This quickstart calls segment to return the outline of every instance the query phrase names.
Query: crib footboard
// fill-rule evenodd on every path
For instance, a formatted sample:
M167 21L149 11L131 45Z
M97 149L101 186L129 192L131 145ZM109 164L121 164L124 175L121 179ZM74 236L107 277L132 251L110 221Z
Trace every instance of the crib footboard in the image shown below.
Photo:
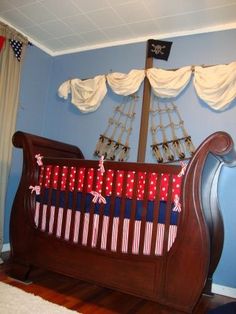
M207 139L199 148L187 167L183 166L117 162L84 160L81 152L71 145L67 146L57 143L57 152L52 152L56 143L46 139L36 138L41 144L37 146L36 139L32 150L33 135L16 132L13 142L18 147L22 147L24 151L24 161L22 179L12 208L10 232L12 256L12 275L26 280L31 266L37 266L155 301L173 308L191 313L203 290L212 275L220 257L223 241L223 224L217 204L217 183L221 165L233 159L232 141L229 135L219 131ZM45 140L47 150L42 144ZM61 155L60 147L64 147Z

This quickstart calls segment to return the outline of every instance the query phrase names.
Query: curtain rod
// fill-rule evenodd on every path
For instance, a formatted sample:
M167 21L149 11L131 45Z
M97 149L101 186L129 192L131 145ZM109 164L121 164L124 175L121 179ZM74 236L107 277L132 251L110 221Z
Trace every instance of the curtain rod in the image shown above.
M195 70L195 68L197 66L205 68L217 66L222 65L228 65L231 63L227 63L225 64L220 64L204 65L206 64L199 65L191 65L191 70L193 74ZM183 67L173 68L157 68L159 69L167 71L176 71L184 67L187 67L185 66L181 66ZM81 79L81 81L84 81L92 78L93 77L89 77ZM68 80L70 81L74 79L75 79L77 78L69 77ZM108 73L104 75L107 76L107 74L114 73L114 71L113 73L111 69ZM145 71L146 71L146 69L142 69Z
M205 68L217 66L222 65L228 65L231 63L227 63L225 64L219 64L205 65L206 64L198 65L191 65L191 71L193 72L195 71L195 67L199 66L200 67ZM163 70L170 71L176 71L184 67L186 66L184 66L182 67L175 68L169 69L164 69L163 67Z

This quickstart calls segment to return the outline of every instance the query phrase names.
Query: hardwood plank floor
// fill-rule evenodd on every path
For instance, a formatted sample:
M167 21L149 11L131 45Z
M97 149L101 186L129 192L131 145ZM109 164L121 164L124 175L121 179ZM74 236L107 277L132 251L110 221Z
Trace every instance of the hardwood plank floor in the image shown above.
M30 276L32 283L26 284L15 280L7 275L10 265L8 259L8 254L4 254L3 258L6 262L2 265L0 265L0 281L4 282L19 288L27 292L38 295L47 300L84 314L127 314L131 313L144 314L182 314L182 312L177 311L161 306L156 303L108 289L104 288L75 279L60 275L52 272L35 269ZM212 296L214 297L202 296L197 305L194 311L194 314L206 314L208 310L216 307L236 300L228 297L217 295Z

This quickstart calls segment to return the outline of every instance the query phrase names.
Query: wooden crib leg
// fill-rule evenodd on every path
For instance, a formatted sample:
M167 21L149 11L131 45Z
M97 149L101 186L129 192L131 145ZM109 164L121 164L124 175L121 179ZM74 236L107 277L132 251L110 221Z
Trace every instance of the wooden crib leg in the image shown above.
M31 266L30 265L26 265L18 263L12 262L11 265L9 272L9 276L11 276L11 277L24 282L28 282L28 280L29 274L31 270Z
M205 286L203 290L203 294L207 295L208 296L214 296L214 293L212 293L212 278L210 277L208 277L206 281L206 282Z

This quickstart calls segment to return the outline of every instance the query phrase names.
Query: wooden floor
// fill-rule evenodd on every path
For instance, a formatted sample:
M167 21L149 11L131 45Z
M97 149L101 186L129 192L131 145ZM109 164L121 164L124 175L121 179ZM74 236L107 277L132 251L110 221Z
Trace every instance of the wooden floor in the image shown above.
M180 314L183 312L174 311L165 307L161 306L154 302L148 301L132 296L114 291L81 281L46 271L35 269L31 274L30 278L33 282L28 284L20 282L8 277L7 272L9 268L8 256L6 254L2 257L6 262L0 266L0 281L4 282L19 288L27 292L36 294L47 300L84 314L110 314L114 313L125 314L131 313L144 314ZM212 297L202 296L194 311L194 314L204 314L208 312L208 310L216 307L222 304L228 303L236 300L234 299L218 295Z

